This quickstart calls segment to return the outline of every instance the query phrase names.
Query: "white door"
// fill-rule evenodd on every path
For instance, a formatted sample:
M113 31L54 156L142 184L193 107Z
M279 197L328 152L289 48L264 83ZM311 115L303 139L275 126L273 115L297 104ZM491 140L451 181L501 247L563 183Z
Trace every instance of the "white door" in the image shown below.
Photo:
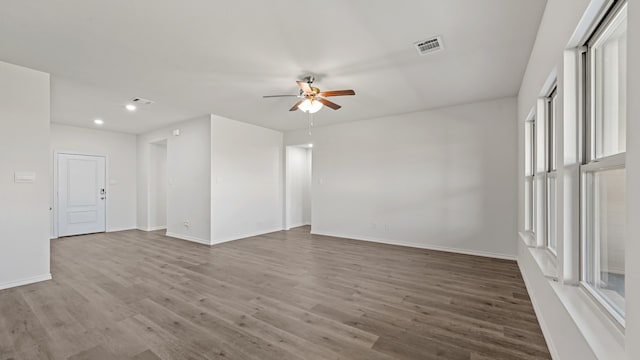
M101 232L106 232L106 205L105 168L105 158L100 156L75 155L71 154L58 154L57 162L58 166L58 212L58 236L65 236Z

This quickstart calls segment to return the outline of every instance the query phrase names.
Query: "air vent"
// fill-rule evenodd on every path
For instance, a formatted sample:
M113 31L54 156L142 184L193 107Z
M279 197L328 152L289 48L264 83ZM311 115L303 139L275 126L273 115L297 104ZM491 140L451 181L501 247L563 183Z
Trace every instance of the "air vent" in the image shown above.
M136 97L136 98L131 99L131 101L133 104L140 105L150 105L154 103L154 101L148 99L140 98Z
M420 55L424 55L441 50L443 47L442 39L440 35L429 39L418 42L414 44L417 50Z

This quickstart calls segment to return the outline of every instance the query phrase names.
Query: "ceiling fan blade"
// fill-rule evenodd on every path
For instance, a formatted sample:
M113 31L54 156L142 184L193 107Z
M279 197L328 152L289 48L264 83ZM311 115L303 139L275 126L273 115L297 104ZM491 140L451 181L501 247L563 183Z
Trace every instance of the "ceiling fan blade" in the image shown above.
M288 111L294 111L298 110L298 106L304 101L304 99L299 101Z
M265 95L267 96L263 96L263 98L269 98L286 97L297 97L300 95Z
M304 93L305 94L312 94L314 93L310 86L307 82L301 81L296 81L298 85L302 90Z
M355 95L355 91L353 90L336 90L332 91L325 91L318 94L320 96L326 97L337 96L342 96Z
M316 100L329 107L333 109L333 110L337 110L341 108L341 106L326 99L322 98L316 98Z

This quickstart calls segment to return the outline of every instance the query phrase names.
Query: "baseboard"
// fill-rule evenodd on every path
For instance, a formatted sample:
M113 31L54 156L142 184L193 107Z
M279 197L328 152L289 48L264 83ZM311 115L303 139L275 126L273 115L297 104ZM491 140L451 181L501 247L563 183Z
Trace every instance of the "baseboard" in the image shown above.
M48 274L45 274L28 278L9 282L0 284L0 290L31 284L52 279L52 277L50 273L46 273Z
M311 233L315 235L319 235L343 238L355 240L372 242L393 245L423 249L447 252L484 257L517 261L517 255L504 254L475 250L464 249L449 247L427 244L418 244L399 241L391 241L386 239L372 238L368 238L350 235L330 233L312 231Z
M167 228L167 227L165 224L164 226L160 226L150 227L145 231L151 231L166 230Z
M188 241L197 243L210 246L211 245L213 245L211 241L192 236L180 234L178 234L170 232L166 232L165 236Z
M160 226L156 227L150 227L146 228L138 227L134 229L136 229L142 231L148 232L161 230L165 230L168 228L165 226Z
M234 236L223 238L213 239L211 244L214 245L223 243L252 237L266 234L276 232L283 231L283 228L279 227L276 228L264 230L248 233L246 233Z
M104 232L108 233L117 232L123 231L136 230L136 229L141 230L141 229L134 227L127 227L123 228L116 228L108 229ZM50 240L54 240L59 238L58 236L52 235L50 236ZM81 235L83 234L78 234Z
M123 228L115 228L107 229L106 233L107 232L115 232L124 231L135 230L138 228L134 227L127 227Z
M300 227L305 225L301 224L292 224L290 225L286 226L288 227L283 228L285 231L290 230L294 228Z

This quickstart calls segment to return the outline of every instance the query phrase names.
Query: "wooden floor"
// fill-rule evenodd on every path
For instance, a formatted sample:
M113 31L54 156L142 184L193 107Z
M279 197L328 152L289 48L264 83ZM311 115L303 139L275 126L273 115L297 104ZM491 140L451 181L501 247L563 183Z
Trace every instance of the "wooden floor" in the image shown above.
M166 237L157 232L130 231L65 238L52 241L52 281L0 291L0 359L368 359L546 359L550 357L517 266L515 262L311 235L308 226L209 247Z

